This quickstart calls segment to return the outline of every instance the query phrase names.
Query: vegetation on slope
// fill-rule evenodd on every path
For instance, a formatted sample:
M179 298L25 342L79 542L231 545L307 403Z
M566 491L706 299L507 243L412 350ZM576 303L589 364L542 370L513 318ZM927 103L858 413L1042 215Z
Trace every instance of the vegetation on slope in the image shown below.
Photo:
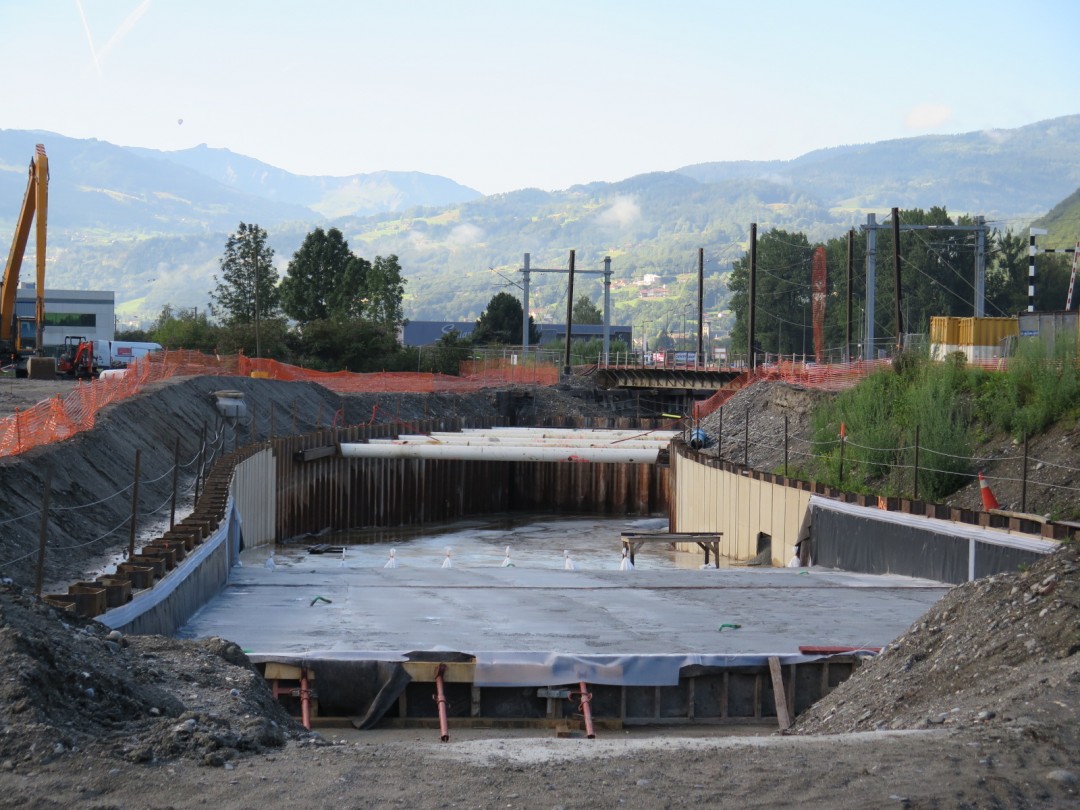
M848 490L909 497L915 494L916 465L918 474L917 497L939 501L968 483L975 470L974 449L990 436L1004 433L1018 440L1039 434L1060 418L1080 416L1080 372L1075 345L1048 347L1032 341L1024 342L1004 373L968 366L960 353L939 364L912 352L899 356L891 368L875 373L855 387L820 405L813 418L812 460L799 472L802 476Z

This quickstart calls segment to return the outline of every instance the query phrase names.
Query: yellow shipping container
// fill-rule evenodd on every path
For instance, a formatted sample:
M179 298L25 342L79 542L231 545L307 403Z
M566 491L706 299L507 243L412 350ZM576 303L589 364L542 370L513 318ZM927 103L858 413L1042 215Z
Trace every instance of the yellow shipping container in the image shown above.
M932 344L939 344L954 345L958 343L958 329L960 318L949 316L932 316L930 324L930 339Z
M1004 339L1019 335L1018 319L1014 317L992 317L984 318L944 316L932 316L930 332L932 356L939 360L956 351L963 351L970 361L996 358L1004 355Z

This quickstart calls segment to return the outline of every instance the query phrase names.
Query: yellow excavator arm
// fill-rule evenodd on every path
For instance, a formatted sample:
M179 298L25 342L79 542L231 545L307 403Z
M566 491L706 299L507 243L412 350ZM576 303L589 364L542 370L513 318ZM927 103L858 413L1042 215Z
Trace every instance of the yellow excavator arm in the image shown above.
M43 145L38 144L29 168L29 176L26 191L16 227L0 288L0 352L8 356L19 353L19 332L15 310L17 290L24 252L30 233L31 223L36 213L36 267L35 310L36 350L40 353L43 339L48 188L48 159Z

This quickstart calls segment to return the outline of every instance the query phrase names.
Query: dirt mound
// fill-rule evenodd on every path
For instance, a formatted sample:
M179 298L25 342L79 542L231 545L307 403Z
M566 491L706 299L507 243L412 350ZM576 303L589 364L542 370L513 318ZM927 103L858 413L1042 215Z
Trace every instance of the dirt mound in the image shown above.
M1080 556L1080 547L1074 542L1045 557L1025 573L1002 574L957 586L905 633L838 688L799 717L794 733L812 734L891 729L912 729L938 726L985 727L992 733L1016 730L1042 737L1063 750L1075 751L1080 743L1080 730L1075 721L1080 697Z
M0 715L4 727L0 739L0 758L9 770L39 764L85 748L138 763L181 756L218 766L244 752L258 752L283 746L289 737L305 738L309 735L289 717L237 645L215 638L190 642L147 636L124 637L95 622L82 620L38 600L13 585L0 586Z
M699 425L711 441L704 453L740 462L746 457L750 467L767 471L782 469L784 458L784 422L788 421L789 463L792 467L806 459L811 433L811 421L814 409L821 400L833 394L773 381L755 383L739 391L726 402L723 408L703 419Z
M1080 444L1080 420L1074 417L1060 420L1045 432L1031 438L1028 445L1027 482L1024 486L1024 444L1004 434L986 438L974 451L977 469L983 472L1002 509L1043 515L1055 520L1080 520L1080 466L1077 462L1077 448ZM974 479L969 484L944 500L947 504L975 510L983 509L979 481Z

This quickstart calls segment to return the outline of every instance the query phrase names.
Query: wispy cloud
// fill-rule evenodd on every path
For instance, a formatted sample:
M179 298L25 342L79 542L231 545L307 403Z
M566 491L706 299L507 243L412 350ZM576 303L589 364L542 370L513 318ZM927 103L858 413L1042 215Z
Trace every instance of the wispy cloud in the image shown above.
M596 217L601 224L625 227L641 220L641 208L632 197L617 197L611 205Z
M102 74L102 63L110 51L126 37L149 8L152 0L144 0L124 19L99 51L95 46L90 28L86 16L82 0L75 0L88 42L93 60L99 76Z
M918 105L910 110L905 117L904 124L907 129L915 131L924 131L937 129L952 118L952 108L947 105L927 103Z
M101 74L101 67L90 30L86 18L84 9L81 0L74 0L80 16L94 63L100 77Z
M448 240L451 244L459 246L467 246L479 243L483 240L484 232L480 227L468 223L464 223L453 228L449 235Z

